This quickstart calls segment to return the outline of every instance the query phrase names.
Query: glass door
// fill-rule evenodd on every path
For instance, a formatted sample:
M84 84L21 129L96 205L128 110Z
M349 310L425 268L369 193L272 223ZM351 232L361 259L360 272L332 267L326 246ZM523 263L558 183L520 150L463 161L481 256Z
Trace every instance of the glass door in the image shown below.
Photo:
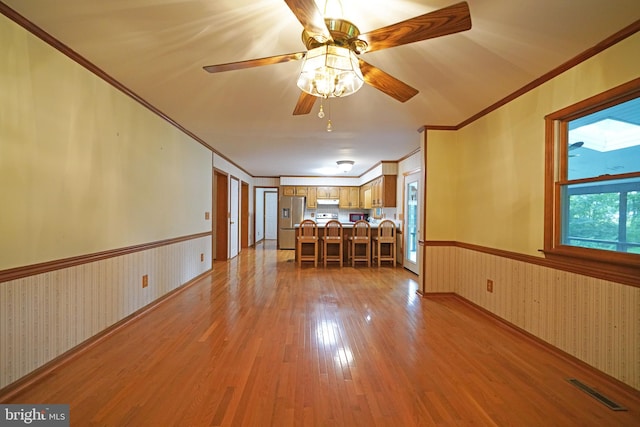
M418 251L418 244L419 204L419 186L420 172L415 172L405 177L405 194L404 237L404 259L403 263L404 267L416 274L419 274Z

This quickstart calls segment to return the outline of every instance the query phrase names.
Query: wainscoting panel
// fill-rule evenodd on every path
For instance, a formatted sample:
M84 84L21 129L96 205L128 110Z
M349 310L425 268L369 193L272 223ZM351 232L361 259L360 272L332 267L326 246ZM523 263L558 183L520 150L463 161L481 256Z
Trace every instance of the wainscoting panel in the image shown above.
M450 293L456 291L455 286L458 281L458 275L461 273L460 268L460 262L458 258L459 253L458 248L447 246L425 246L425 275L427 279L427 287L426 292L441 293Z
M183 241L142 251L6 282L0 284L0 388L7 386L84 341L201 274L211 269L211 236L206 236ZM142 275L148 275L148 287L142 288Z
M640 389L640 288L594 278L464 248L447 246L426 247L426 292L453 292L533 335L636 389ZM493 293L487 292L487 279L493 280Z

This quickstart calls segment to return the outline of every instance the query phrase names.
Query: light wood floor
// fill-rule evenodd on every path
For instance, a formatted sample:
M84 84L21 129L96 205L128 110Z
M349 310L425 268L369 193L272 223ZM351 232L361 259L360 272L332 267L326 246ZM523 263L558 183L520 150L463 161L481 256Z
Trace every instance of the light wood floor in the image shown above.
M295 267L292 251L277 251L271 242L244 251L235 259L214 264L214 272L158 306L67 363L7 403L70 403L72 425L139 426L444 426L470 425L487 426L640 426L640 394L626 392L576 364L558 356L454 296L423 298L416 295L417 277L400 267ZM576 377L630 410L615 413L565 380L570 377Z

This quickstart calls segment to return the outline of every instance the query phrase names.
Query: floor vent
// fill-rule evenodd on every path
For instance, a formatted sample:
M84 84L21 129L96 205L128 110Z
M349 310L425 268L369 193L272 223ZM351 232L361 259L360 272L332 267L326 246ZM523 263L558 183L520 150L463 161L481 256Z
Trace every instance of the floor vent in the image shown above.
M566 381L568 381L575 386L599 401L608 407L612 410L617 411L624 411L628 410L585 384L574 378L570 378Z

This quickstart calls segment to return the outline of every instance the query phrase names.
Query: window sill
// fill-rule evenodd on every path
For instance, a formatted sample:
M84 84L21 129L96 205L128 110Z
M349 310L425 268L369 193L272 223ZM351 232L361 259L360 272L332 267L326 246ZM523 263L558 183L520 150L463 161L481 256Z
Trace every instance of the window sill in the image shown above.
M602 251L583 248L579 248L564 246L560 247L542 250L546 259L554 265L564 270L605 280L640 287L640 255L632 254L622 254L615 252Z

